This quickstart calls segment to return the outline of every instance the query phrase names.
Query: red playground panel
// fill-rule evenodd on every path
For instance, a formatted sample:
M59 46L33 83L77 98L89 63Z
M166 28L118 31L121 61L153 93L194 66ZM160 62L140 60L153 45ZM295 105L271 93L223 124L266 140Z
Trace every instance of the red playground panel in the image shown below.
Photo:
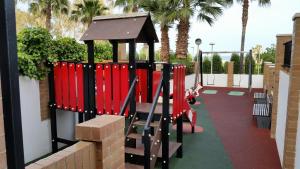
M105 64L104 67L104 73L105 79L104 77L105 81L104 80L105 87L105 108L106 114L112 114L112 84L112 80L111 75L112 77L111 70L111 65L109 64Z
M147 77L148 71L145 69L141 69L140 72L140 78L139 76L140 84L140 88L141 98L141 102L146 103L147 101L147 94L148 90L147 85Z
M57 108L62 108L62 89L61 72L61 66L59 65L62 65L58 62L59 63L54 63L54 69L53 67L54 76L54 80L55 96L56 104Z
M61 68L62 80L61 78L62 84L62 95L63 105L63 109L68 110L69 108L69 86L68 69L68 63L66 62L62 62L61 64Z
M84 94L83 77L83 68L82 64L76 64L76 68L77 84L77 111L80 112L84 112Z
M97 64L96 67L96 102L97 114L101 115L102 114L104 113L104 99L103 95L104 97L103 84L103 65L101 64Z
M124 64L122 64L121 67L120 77L121 81L120 80L121 84L121 104L122 106L128 93L129 87L129 76L128 65ZM126 118L128 115L128 106L127 108L124 114L125 114Z
M154 71L153 74L153 88L152 95L154 98L155 94L155 93L157 89L159 82L161 78L161 74L163 74L159 71Z
M74 63L70 63L68 64L69 74L69 93L70 109L72 111L76 111L77 100L76 99L76 87L75 70L75 65Z
M120 111L120 69L119 64L114 64L112 69L113 79L113 84L112 82L113 86L113 111L116 116Z

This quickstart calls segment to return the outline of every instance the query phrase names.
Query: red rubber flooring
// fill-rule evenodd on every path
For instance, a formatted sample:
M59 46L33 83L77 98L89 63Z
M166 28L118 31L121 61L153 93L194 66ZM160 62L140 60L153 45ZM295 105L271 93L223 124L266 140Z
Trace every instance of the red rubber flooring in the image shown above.
M211 118L225 148L225 150L229 155L235 169L281 169L281 167L277 151L275 140L270 138L270 130L264 129L258 129L255 122L252 117L253 93L259 90L253 90L250 95L247 89L206 87L205 89L219 90L217 94L210 95L201 93L200 95L203 99ZM226 94L231 90L245 92L245 96L230 96Z

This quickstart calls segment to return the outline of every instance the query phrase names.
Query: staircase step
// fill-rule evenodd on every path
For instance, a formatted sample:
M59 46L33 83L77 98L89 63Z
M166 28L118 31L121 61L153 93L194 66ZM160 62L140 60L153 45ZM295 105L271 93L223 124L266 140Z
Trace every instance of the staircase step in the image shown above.
M133 123L134 125L145 126L146 122L147 121L139 120L137 121L136 121ZM159 125L159 121L153 121L155 122L151 122L150 125L152 127L158 127Z
M125 147L125 153L130 154L141 156L144 156L144 146L145 145L141 144L139 145L135 148ZM177 150L181 145L181 143L174 142L170 141L169 144L169 158L170 158L175 154ZM162 156L162 148L161 146L158 154L158 157L161 158Z
M136 133L131 133L126 137L129 138L139 140L143 139L142 138L142 134ZM151 136L152 141L153 140L153 136Z
M144 169L144 166L133 164L129 163L125 163L125 169Z
M139 112L145 113L149 113L152 106L152 103L136 103L136 111ZM161 103L157 103L156 108L154 112L154 114L162 114L162 105ZM169 109L170 115L173 111L173 107L170 103Z

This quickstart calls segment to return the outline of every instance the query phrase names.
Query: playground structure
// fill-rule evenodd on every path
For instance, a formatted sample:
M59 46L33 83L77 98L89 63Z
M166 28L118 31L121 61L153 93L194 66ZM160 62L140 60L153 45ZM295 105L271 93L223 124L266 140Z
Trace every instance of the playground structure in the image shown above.
M57 127L56 110L60 109L69 111L78 112L78 119L79 123L92 119L99 115L107 114L112 115L123 115L128 118L128 128L125 135L125 158L127 163L127 168L137 167L133 164L143 165L145 169L154 168L157 158L162 159L162 168L169 168L169 159L175 152L179 158L182 157L182 129L183 117L188 121L191 126L193 133L196 120L196 114L189 108L189 104L185 98L185 65L174 65L163 63L163 70L157 70L154 61L154 43L158 41L149 13L138 14L118 15L99 17L95 17L92 23L81 39L87 44L88 52L88 63L82 63L60 62L52 64L52 70L49 74L49 89L51 117L52 151L58 152L58 143L71 145L75 142L57 137ZM110 40L113 46L113 63L94 63L94 40ZM149 46L149 60L136 62L135 57L135 51L136 43L147 43ZM125 43L129 43L129 62L118 63L118 43ZM177 137L176 141L169 141L169 123L177 124ZM170 81L171 71L173 75L173 82L172 105L170 105ZM158 103L159 97L162 97L162 103Z

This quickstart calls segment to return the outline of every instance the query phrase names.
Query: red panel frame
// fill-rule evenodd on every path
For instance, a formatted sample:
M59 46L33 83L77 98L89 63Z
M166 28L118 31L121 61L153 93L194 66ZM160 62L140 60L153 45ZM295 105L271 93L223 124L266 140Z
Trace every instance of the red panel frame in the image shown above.
M77 85L77 111L82 113L83 111L84 113L84 94L83 77L83 65L81 64L76 64L76 69Z
M161 72L159 71L154 71L153 74L153 83L152 81L153 85L152 95L154 98L155 94L155 93L157 89L160 79L161 75Z
M58 109L62 108L62 92L61 75L61 65L58 61L58 63L54 63L53 71L54 73L54 81L55 95L56 105Z
M68 110L69 108L69 86L68 69L68 63L66 62L62 62L61 64L62 80L61 78L62 82L62 95L63 105L63 109Z
M77 100L76 95L76 87L75 70L75 65L74 63L70 63L68 64L69 78L69 98L70 96L69 102L71 111L76 111Z
M104 71L105 77L104 81L105 87L105 110L106 114L112 114L112 105L111 107L112 99L112 86L110 85L112 85L111 81L112 83L111 72L111 65L109 64L105 64L104 67Z
M101 64L97 64L96 67L96 102L97 114L101 115L102 114L104 113L104 99L103 82L103 65Z
M117 115L120 111L120 85L121 87L120 82L120 65L118 64L113 64L112 70L113 74L113 83L111 84L115 85L113 87L113 110L115 115Z

